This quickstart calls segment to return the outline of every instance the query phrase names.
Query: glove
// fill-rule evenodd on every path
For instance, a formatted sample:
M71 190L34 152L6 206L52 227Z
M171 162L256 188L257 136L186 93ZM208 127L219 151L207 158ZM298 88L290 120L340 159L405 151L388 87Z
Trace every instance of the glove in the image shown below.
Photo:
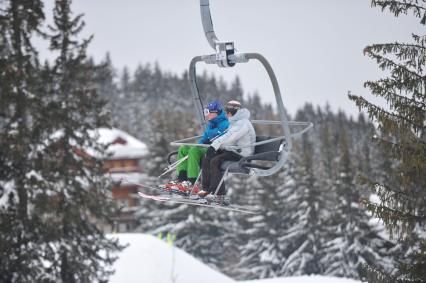
M211 145L210 147L208 147L206 154L206 158L211 159L216 155L216 152L215 147L214 149Z

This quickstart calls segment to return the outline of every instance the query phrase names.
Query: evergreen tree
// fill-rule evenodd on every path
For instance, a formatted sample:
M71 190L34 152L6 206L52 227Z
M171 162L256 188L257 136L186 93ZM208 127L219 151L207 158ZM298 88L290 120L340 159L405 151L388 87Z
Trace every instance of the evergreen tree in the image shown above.
M152 72L149 65L143 66L139 64L134 73L134 79L131 84L131 100L127 107L127 112L129 116L129 129L131 129L130 133L139 139L149 144L150 145L149 137L153 135L151 121L152 119L150 109L158 109L157 107L151 108L149 107L155 103L151 102L156 98L150 95L149 81L152 80Z
M333 183L336 177L336 158L337 154L335 148L336 140L336 136L334 123L335 115L331 112L329 104L327 104L324 110L320 109L317 110L318 116L314 121L315 129L318 129L317 138L318 157L317 164L317 177L320 188L324 188L322 192L324 194L324 198L329 200L329 205L333 205L333 193L331 189L333 187Z
M44 96L47 103L44 115L47 138L45 146L40 148L38 159L40 165L40 174L44 182L46 192L41 199L38 211L46 220L50 237L46 240L43 258L48 282L82 282L105 281L111 273L110 267L115 259L113 254L121 249L116 240L108 238L102 230L102 225L112 224L111 220L114 214L114 207L106 181L101 158L105 156L105 149L97 143L96 128L109 126L105 104L99 97L95 86L97 70L86 56L86 49L90 39L80 42L77 37L84 26L81 15L73 17L71 10L71 0L56 1L53 13L54 23L50 28L50 50L59 53L50 72L52 77L49 82L50 96Z
M249 96L244 107L245 107L250 110L251 115L251 119L261 119L264 117L262 109L262 103L260 95L256 92L253 95ZM260 131L257 129L256 129L256 130Z
M219 270L224 268L229 262L225 262L225 258L227 246L230 246L231 237L228 236L232 233L232 224L229 220L229 213L219 210L205 208L197 209L192 207L186 210L188 213L181 215L185 215L185 221L180 223L185 225L176 225L173 230L178 236L176 243L177 245L215 269Z
M370 282L426 282L425 264L426 260L426 243L425 238L426 208L426 150L425 118L426 112L425 69L426 47L426 35L413 35L410 43L396 43L374 44L365 48L364 53L376 61L381 69L388 71L391 75L377 81L369 81L364 84L373 94L386 100L389 107L385 108L375 105L363 97L352 95L348 95L359 107L366 110L371 120L376 124L379 134L375 136L375 140L384 153L395 161L387 173L388 177L386 181L369 179L365 177L361 178L362 183L370 188L380 199L379 204L364 200L368 210L384 221L390 231L398 234L410 248L410 254L404 259L400 260L397 274L390 274L384 270L370 266L366 267L366 276ZM388 9L395 15L413 13L416 17L421 18L421 24L426 24L425 12L426 8L424 1L412 0L373 0L371 5L379 7L383 10Z
M233 278L240 280L245 280L251 278L256 278L259 276L253 273L249 266L253 266L253 261L258 256L254 254L253 249L243 254L248 245L248 241L253 240L253 235L259 231L253 227L253 223L258 222L259 218L240 213L230 213L229 222L225 224L228 229L228 233L224 235L224 252L223 261L221 267L222 272ZM256 176L230 175L226 182L227 193L232 203L256 207L261 208L258 198L258 190L261 189L261 184Z
M107 107L111 112L112 117L115 117L119 115L118 110L117 100L118 92L118 88L115 83L114 80L116 76L116 73L113 66L111 60L110 55L111 54L107 53L104 60L100 64L96 69L95 76L95 81L97 84L97 88L100 95L102 99L109 102Z
M119 85L118 96L115 100L115 113L112 118L113 120L114 126L119 128L127 132L131 132L130 125L126 122L132 118L129 112L129 108L131 105L131 100L133 93L131 87L131 80L128 68L125 67L122 72Z
M243 100L243 91L241 81L238 75L232 83L229 92L229 100L228 98L224 98L222 102L222 103L226 103L230 100L244 101ZM255 109L250 109L253 110Z
M167 158L168 154L176 149L171 147L170 142L177 140L194 136L194 134L191 130L192 121L191 117L180 111L176 111L172 106L167 109L158 111L150 116L150 121L153 132L149 139L150 151L150 161L147 165L147 168L150 174L155 176L159 176L167 165Z
M0 9L0 161L0 254L4 255L0 259L0 282L28 282L41 281L43 277L42 251L36 248L42 241L39 233L43 231L43 219L32 209L35 199L43 190L35 181L38 175L34 173L36 146L41 137L39 130L40 101L39 97L42 86L39 75L39 65L37 53L31 42L31 37L38 32L44 19L43 8L41 1L32 1L15 0L11 1L2 1Z
M356 131L356 140L355 145L359 148L355 149L362 154L357 156L357 163L358 171L363 172L370 175L373 171L371 141L371 134L374 130L372 126L366 120L365 116L361 113L358 117L358 121L354 124ZM367 128L368 132L364 132Z
M253 216L245 215L241 215L240 223L241 227L238 234L242 239L243 244L240 248L241 259L237 266L240 272L244 273L244 279L259 279L277 277L281 275L281 271L283 260L283 249L285 244L280 238L282 232L287 226L288 214L286 214L285 204L284 200L286 197L280 189L280 184L284 183L283 171L275 175L261 178L257 178L249 183L245 189L247 193L253 195L255 203L251 202L251 205L256 204L258 209L259 213Z
M322 269L320 264L321 258L323 230L326 203L324 188L319 188L315 170L317 162L315 156L314 145L312 141L312 135L303 135L300 140L294 143L294 153L290 161L289 170L288 174L292 181L286 184L284 187L286 197L284 206L287 211L287 216L288 228L283 231L280 239L283 243L284 247L284 255L285 259L282 266L281 274L287 276L309 274L322 274ZM302 121L312 121L315 114L310 105L305 105L303 111L299 111L296 116L297 120Z
M390 270L392 269L392 262L389 255L393 246L393 244L382 237L380 227L375 223L372 225L369 218L359 204L360 197L359 191L354 182L354 167L349 150L348 138L344 126L339 127L340 132L339 147L338 168L336 180L334 186L334 190L336 194L335 207L328 222L328 240L325 244L324 250L327 255L323 259L324 270L325 274L341 277L358 278L361 264L366 263Z

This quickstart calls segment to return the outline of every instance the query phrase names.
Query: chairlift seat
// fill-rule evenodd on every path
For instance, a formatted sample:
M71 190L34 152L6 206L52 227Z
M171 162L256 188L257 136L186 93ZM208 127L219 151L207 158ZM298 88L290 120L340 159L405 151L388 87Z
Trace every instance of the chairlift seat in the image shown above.
M251 163L251 161L278 161L280 154L281 145L286 141L283 139L255 146L255 150L253 155L245 157L238 161L226 161L221 164L221 170L224 171L228 168L228 173L241 174L250 174L250 168L269 169L269 167ZM260 142L276 138L271 136L256 136L256 142Z

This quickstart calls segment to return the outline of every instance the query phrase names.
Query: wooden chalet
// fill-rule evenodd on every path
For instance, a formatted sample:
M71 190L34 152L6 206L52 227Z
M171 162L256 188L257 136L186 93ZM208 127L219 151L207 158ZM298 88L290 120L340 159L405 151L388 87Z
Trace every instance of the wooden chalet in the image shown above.
M134 184L142 182L145 177L143 164L144 164L148 154L147 146L142 142L125 132L115 128L111 129L102 128L97 130L100 143L109 145L107 152L108 156L104 160L105 167L107 168L110 176L114 183L112 190L112 197L119 202L120 208L120 213L116 216L114 227L112 227L112 232L125 232L135 228L136 222L135 213L138 209L138 195L137 197L138 186Z

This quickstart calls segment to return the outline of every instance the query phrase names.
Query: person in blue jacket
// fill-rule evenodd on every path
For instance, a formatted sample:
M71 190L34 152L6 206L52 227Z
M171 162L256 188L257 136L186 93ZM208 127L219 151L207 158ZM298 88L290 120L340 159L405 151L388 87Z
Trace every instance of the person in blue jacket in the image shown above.
M179 164L177 168L177 182L173 182L167 185L182 185L186 186L194 184L200 172L200 159L206 154L207 149L203 147L191 146L180 146L178 152L178 158L179 160L188 155L188 159ZM217 101L211 101L204 110L204 113L208 121L206 128L202 136L198 141L199 144L210 144L218 137L224 134L229 126L229 121L219 102ZM185 183L185 181L188 181L192 184Z

